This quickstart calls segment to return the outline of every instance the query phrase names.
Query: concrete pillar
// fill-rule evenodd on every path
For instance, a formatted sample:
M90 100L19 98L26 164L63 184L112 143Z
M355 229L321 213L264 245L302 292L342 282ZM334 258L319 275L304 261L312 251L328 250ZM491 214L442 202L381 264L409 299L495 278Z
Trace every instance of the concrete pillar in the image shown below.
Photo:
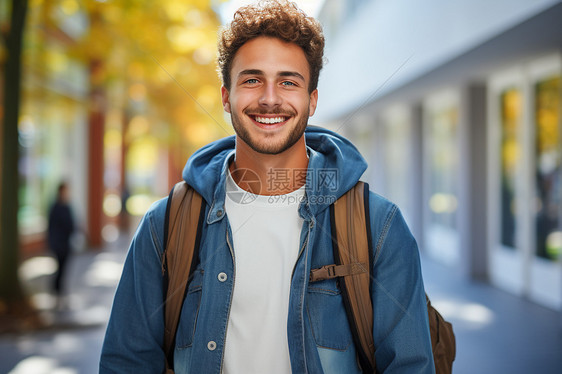
M460 115L460 145L461 149L460 170L459 231L461 239L461 269L469 278L487 280L487 260L488 256L487 243L487 229L488 225L487 208L487 155L486 86L482 84L471 84L463 88Z
M409 182L410 186L411 201L413 202L411 209L412 219L410 228L419 246L424 242L423 211L425 203L423 197L423 130L422 105L418 103L411 107L410 148L411 161L410 166L410 172L411 178Z

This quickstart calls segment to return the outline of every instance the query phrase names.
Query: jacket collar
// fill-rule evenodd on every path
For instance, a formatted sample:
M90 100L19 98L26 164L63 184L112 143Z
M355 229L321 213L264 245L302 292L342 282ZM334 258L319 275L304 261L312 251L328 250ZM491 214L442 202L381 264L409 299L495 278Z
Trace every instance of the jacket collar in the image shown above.
M306 197L299 210L302 217L307 219L325 209L338 198L355 185L367 167L366 162L352 143L340 135L333 132L319 127L309 126L305 133L305 137L309 159L306 183ZM235 154L235 137L231 136L211 143L197 151L188 160L183 172L183 179L203 196L210 208L207 220L209 224L219 221L224 217L224 210L226 190L226 180L229 164Z

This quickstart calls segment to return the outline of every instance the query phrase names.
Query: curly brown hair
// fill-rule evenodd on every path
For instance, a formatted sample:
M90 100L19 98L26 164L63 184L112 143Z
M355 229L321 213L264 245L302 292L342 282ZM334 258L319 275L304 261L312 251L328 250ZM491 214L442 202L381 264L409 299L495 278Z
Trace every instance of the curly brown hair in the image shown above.
M230 72L234 57L239 48L248 41L260 36L274 37L289 43L294 43L302 48L309 64L310 74L309 93L315 90L317 86L320 71L323 65L324 38L322 28L319 22L313 18L306 15L295 3L284 0L266 0L258 3L240 8L234 15L233 21L222 29L219 36L218 55L218 66L224 87L229 91L231 84Z

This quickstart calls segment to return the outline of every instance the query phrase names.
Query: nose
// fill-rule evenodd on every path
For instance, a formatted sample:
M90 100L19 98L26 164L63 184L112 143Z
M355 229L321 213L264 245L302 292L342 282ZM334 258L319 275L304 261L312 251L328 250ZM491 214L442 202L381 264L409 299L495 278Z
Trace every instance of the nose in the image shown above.
M263 90L259 99L259 105L263 107L270 108L280 106L282 103L282 99L275 84L266 84L263 86Z

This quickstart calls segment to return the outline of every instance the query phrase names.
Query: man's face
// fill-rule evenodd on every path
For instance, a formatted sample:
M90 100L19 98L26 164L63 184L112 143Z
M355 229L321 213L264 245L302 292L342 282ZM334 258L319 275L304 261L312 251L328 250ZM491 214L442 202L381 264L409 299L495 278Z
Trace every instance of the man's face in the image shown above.
M232 63L230 91L222 87L222 99L224 110L231 114L232 123L237 136L237 141L242 141L256 152L266 154L279 154L292 146L302 137L308 121L308 117L313 115L316 108L317 98L317 89L309 94L308 87L310 79L309 66L304 53L300 47L295 44L284 42L276 38L266 37L259 37L246 42L237 52Z

